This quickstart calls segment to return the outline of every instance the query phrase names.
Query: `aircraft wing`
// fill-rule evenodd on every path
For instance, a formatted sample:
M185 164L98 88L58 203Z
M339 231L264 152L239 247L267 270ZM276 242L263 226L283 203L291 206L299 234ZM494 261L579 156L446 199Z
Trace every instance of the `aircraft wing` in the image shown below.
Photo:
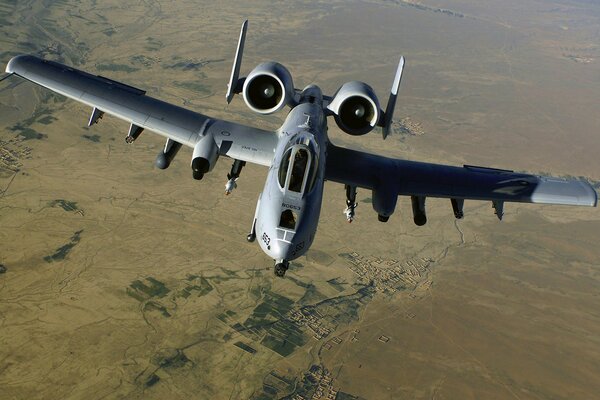
M326 179L332 181L372 190L391 195L448 198L461 201L465 199L484 200L495 202L501 207L501 202L516 202L589 206L597 206L597 193L588 183L580 180L538 176L497 169L471 166L458 167L395 159L329 145L326 163ZM497 209L499 218L503 212Z
M101 76L96 76L56 62L46 60L30 55L21 55L10 59L5 72L19 76L65 96L93 107L89 125L93 125L104 112L114 115L130 123L130 136L144 129L153 131L174 141L193 148L200 139L207 135L212 135L219 149L219 154L240 160L267 166L271 165L278 138L276 133L212 118L159 100L146 95L145 91Z

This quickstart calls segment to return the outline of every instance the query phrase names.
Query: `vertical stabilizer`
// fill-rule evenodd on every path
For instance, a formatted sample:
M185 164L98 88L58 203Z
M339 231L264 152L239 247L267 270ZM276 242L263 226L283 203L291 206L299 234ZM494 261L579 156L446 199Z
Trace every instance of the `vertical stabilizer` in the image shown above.
M390 130L395 106L398 92L401 81L404 65L405 61L403 56L401 56L399 62L394 80L392 86L389 98L386 109L383 116L384 120L382 126L382 134L384 140L388 135Z
M235 94L240 92L241 90L239 83L239 76L240 68L242 60L243 51L248 24L248 20L245 20L242 25L239 38L235 57L230 78L226 95L226 100L229 105L232 99Z

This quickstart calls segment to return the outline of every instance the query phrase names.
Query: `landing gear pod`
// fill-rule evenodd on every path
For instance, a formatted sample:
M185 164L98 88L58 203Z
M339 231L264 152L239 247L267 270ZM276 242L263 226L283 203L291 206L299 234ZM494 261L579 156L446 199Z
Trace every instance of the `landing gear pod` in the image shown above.
M426 224L427 220L425 206L425 197L419 196L411 196L412 207L413 213L413 217L414 223L418 226L422 226Z
M208 135L200 138L194 147L191 165L193 173L193 179L200 180L203 178L204 174L212 170L218 158L218 147L212 135Z
M390 216L394 213L397 202L398 195L392 188L384 185L375 188L372 192L372 201L373 209L377 212L378 216L378 220L381 222L387 222Z
M171 139L167 139L166 143L162 151L158 154L155 162L155 166L160 169L165 169L169 167L172 161L182 146L182 144Z

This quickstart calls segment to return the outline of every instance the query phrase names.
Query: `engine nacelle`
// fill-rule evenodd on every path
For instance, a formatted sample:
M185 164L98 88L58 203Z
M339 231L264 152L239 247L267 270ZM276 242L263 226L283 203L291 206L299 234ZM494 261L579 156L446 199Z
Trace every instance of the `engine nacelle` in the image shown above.
M212 135L211 134L201 137L194 147L191 165L194 179L201 180L206 172L211 171L214 167L218 158L218 147Z
M242 91L244 100L249 108L254 111L261 114L269 114L281 110L284 106L292 103L295 91L291 75L289 71L281 64L274 62L267 62L257 66L245 79Z
M371 131L377 124L380 118L381 112L378 100L372 88L366 83L357 81L353 81L344 84L339 88L330 104L328 105L328 109L334 113L336 122L339 128L351 135L363 135Z

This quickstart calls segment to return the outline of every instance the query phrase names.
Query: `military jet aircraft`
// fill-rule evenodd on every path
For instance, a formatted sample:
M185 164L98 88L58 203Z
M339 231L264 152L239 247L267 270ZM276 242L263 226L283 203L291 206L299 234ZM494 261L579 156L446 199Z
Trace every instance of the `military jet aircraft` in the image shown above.
M455 218L463 218L463 204L466 199L491 201L497 217L502 220L504 202L513 202L597 206L597 193L588 183L578 180L536 176L505 170L466 165L462 167L448 166L389 158L336 146L329 139L327 133L327 117L332 116L340 129L351 135L364 135L378 126L382 128L384 140L389 133L404 66L404 57L400 59L386 107L383 111L373 90L367 83L354 81L343 84L332 97L324 95L318 86L310 85L301 90L295 88L290 72L281 64L274 62L261 63L245 77L239 77L248 20L242 26L226 96L227 103L239 92L249 108L259 114L271 114L288 106L290 110L282 126L274 132L259 129L217 119L147 96L145 91L101 76L93 75L59 63L28 55L16 56L9 61L6 72L23 78L92 107L88 126L96 124L106 112L131 123L125 141L132 144L144 130L150 130L168 138L156 161L156 167L166 169L183 145L192 148L191 168L193 178L199 180L213 169L219 157L227 156L234 161L225 188L227 195L233 191L246 161L269 167L264 188L258 199L255 213L247 240L253 242L257 236L262 250L275 261L274 273L283 277L290 262L306 253L314 240L318 224L325 180L345 185L346 195L345 216L350 223L355 215L357 187L372 191L372 205L380 222L386 222L393 213L399 196L410 196L415 224L424 225L427 221L425 203L427 197L449 198Z

